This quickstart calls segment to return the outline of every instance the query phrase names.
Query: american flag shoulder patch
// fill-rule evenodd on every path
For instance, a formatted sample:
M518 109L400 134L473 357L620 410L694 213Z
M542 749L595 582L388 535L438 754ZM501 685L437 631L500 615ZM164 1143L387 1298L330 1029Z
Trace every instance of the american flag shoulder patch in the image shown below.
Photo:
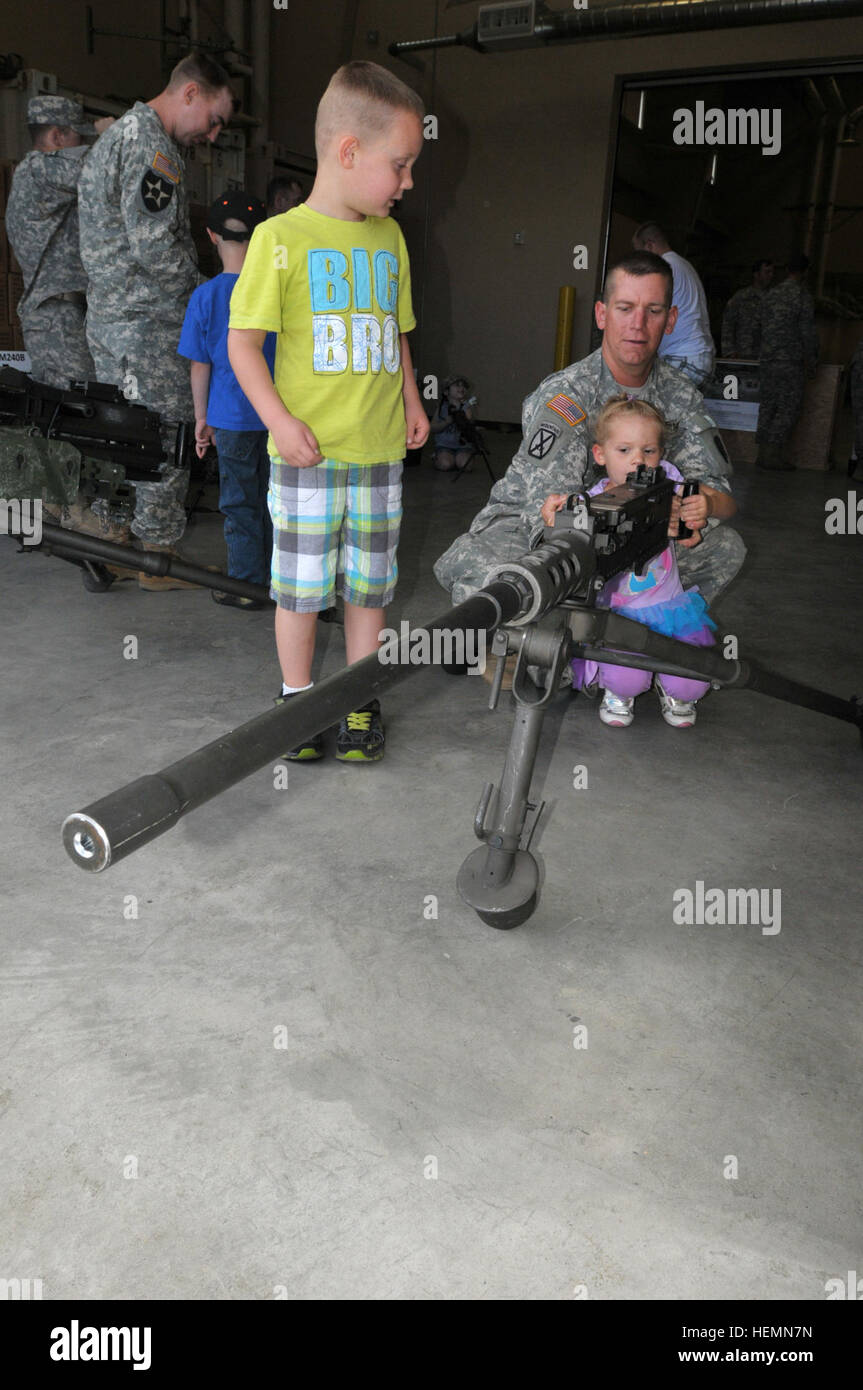
M152 163L152 168L158 173L169 179L173 184L178 184L180 180L180 171L174 163L160 152L158 151Z
M586 419L586 413L575 401L563 394L559 394L547 403L547 408L553 410L571 425L575 426Z

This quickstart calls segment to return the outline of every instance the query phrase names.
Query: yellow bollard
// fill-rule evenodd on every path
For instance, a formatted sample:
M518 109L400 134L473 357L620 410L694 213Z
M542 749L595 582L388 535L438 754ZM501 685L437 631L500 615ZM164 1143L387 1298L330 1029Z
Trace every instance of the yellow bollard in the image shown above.
M576 288L572 284L560 288L559 292L555 347L554 354L554 371L561 370L572 361L572 341Z

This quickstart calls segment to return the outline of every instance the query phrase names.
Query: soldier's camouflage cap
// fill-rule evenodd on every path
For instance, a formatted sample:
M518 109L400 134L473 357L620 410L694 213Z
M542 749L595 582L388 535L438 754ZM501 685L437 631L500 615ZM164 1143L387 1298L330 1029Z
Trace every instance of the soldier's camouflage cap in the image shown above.
M27 108L27 125L54 126L70 128L83 135L95 135L95 128L92 124L85 122L83 110L80 104L68 98L51 95L42 95L30 99Z

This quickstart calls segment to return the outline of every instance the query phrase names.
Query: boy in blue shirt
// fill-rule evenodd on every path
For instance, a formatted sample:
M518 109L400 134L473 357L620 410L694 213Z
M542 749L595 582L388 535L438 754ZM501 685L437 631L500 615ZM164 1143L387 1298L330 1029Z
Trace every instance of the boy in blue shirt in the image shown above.
M219 461L220 488L219 505L224 516L229 575L263 586L269 582L272 545L272 526L266 501L269 476L266 429L240 387L227 356L227 335L231 295L244 262L253 230L266 216L263 202L245 193L229 191L215 201L209 210L207 230L222 262L222 273L193 291L187 310L177 353L191 360L191 385L196 417L195 431L197 456L202 457L210 443L215 444ZM261 609L265 604L249 598L211 591L216 603L248 610ZM263 345L263 356L272 375L277 336L270 332Z

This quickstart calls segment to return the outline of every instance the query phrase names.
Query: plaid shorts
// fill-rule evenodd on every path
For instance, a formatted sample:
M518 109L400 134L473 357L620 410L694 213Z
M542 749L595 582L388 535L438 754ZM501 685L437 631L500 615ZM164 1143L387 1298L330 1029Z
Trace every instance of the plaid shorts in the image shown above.
M279 607L298 612L317 612L334 605L337 585L345 601L361 607L384 608L392 600L398 575L396 555L402 511L401 498L402 462L371 464L348 464L325 458L321 464L301 470L272 455L268 504L274 527L271 594Z

